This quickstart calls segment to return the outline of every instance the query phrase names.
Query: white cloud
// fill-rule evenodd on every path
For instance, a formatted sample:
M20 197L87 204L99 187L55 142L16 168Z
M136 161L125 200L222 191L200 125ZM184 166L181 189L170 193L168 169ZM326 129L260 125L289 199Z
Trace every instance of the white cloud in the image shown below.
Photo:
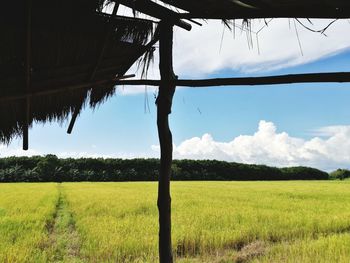
M158 90L158 88L153 86L148 87L142 86L117 86L116 89L116 94L121 95L135 95L144 94L149 96L153 94L157 94Z
M194 25L190 32L175 27L174 48L174 65L175 73L183 78L192 78L207 77L211 74L225 70L239 71L245 73L265 73L269 71L301 65L343 52L350 48L350 22L346 20L338 20L326 30L327 36L311 32L302 27L299 23L286 19L274 19L258 35L259 49L257 43L256 34L252 33L253 48L249 48L246 33L236 28L234 36L220 21L212 20L203 23L202 27ZM158 51L155 51L155 60L149 71L148 79L159 79L158 64ZM306 20L300 20L304 23L314 29L321 29L330 23L330 20L315 20L311 26ZM133 87L127 86L119 93L126 94L144 93L144 87ZM257 32L266 24L263 20L252 20L252 31ZM295 27L296 25L302 48L301 54ZM136 65L129 70L129 74L137 72ZM236 25L240 25L242 21L236 21Z
M262 30L259 34L259 44L260 56L259 53L254 32L252 38L254 45L253 49L249 49L247 42L246 34L237 29L235 39L232 33L226 30L222 41L223 24L219 21L211 21L201 27L194 26L191 32L187 32L177 28L175 47L174 61L176 68L176 72L185 75L205 75L225 69L239 70L244 72L259 71L266 71L303 64L343 51L350 47L350 34L347 34L350 28L350 23L346 20L340 20L335 23L326 31L327 37L318 33L314 33L307 30L296 23L299 37L302 46L303 56L301 53L296 34L293 20L289 23L289 19L276 19L271 21L268 27ZM329 20L313 20L312 28L317 29L324 28L329 22ZM256 32L264 25L264 21L254 20L252 26L252 31ZM235 23L241 23L239 20ZM222 47L220 52L221 41Z
M40 152L36 151L38 150L30 149L26 151L22 150L22 148L18 147L9 147L5 145L1 144L0 145L0 159L1 157L14 156L29 156L40 155Z
M245 163L264 164L274 166L297 166L301 165L314 167L325 170L332 170L338 168L350 168L350 126L334 126L321 128L317 131L325 135L327 131L327 138L315 137L309 140L293 137L284 132L278 132L276 127L272 122L268 122L261 120L258 129L253 135L241 135L228 142L221 142L217 141L209 134L205 134L201 137L196 137L183 141L179 146L174 145L174 157L178 159L215 159ZM159 151L159 146L152 146L152 150Z
M139 153L130 153L122 152L111 154L105 154L93 152L58 152L56 155L60 158L119 158L124 159L143 158L153 158L155 154Z
M12 145L8 146L0 144L0 158L14 156L36 156L41 155L41 156L49 154L54 154L60 158L119 158L123 159L142 158L155 158L157 154L153 153L135 153L119 152L112 154L107 154L100 152L95 151L95 149L93 146L94 151L91 152L87 151L65 151L67 152L51 151L49 152L36 149L30 149L26 151L22 150L21 146Z
M259 124L258 129L253 135L241 135L228 142L224 142L216 141L211 134L205 134L201 137L194 137L184 141L178 145L174 145L174 158L179 159L213 159L245 163L262 164L281 167L290 166L298 166L300 165L313 167L329 171L339 168L350 168L350 126L333 126L323 127L313 131L314 137L308 140L291 136L285 132L278 132L274 123L262 120ZM52 152L59 157L64 158L72 157L75 158L85 157L100 158L123 158L127 159L134 158L155 158L159 157L159 145L151 145L152 151L143 153L127 153L123 152L111 154L99 153L95 151L91 152ZM13 156L23 156L44 155L49 153L40 150L32 149L25 151L21 150L19 146L10 146L0 145L0 157Z

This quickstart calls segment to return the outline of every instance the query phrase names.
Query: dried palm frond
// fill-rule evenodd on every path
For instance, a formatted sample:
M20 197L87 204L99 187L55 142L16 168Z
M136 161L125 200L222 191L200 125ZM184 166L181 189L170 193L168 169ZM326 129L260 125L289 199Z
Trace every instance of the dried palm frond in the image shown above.
M28 97L30 102L29 115L26 111L25 95L28 91L25 85L25 71L24 67L25 55L25 15L17 16L9 15L9 10L17 10L22 14L26 12L27 1L8 1L2 4L0 11L0 25L2 36L0 43L0 143L9 143L15 136L21 136L26 125L30 126L35 122L65 121L77 108L82 108L87 105L95 107L114 94L113 83L109 82L84 87L81 83L85 83L103 80L113 80L117 76L121 76L146 52L143 62L147 67L150 62L149 48L146 44L151 38L153 34L153 22L148 20L115 16L101 13L102 8L115 1L107 0L56 0L48 1L40 0L32 1L31 14L32 18L31 37L31 77L32 83L29 92L42 95ZM74 85L83 86L76 89L66 89Z

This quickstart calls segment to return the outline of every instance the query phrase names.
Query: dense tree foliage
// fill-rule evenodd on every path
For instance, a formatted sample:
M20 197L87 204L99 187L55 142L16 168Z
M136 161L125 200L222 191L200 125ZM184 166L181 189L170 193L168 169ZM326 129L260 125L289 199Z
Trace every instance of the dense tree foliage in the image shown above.
M331 174L330 172L330 179L338 179L342 180L350 178L350 170L342 169L337 169L337 170L332 172Z
M104 159L102 158L60 159L53 155L46 156L22 157L16 157L0 158L0 182L47 182L78 181L152 181L157 180L159 164L159 159ZM252 165L211 160L195 161L197 160L174 160L172 168L173 176L173 180L324 180L329 178L328 173L316 169L304 167L278 168L261 165Z

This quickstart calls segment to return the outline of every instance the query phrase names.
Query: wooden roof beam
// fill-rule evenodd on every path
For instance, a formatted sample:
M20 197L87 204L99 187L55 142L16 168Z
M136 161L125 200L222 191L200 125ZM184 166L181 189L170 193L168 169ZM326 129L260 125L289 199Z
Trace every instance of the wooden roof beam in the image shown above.
M206 87L229 86L242 86L273 85L287 84L306 83L341 83L350 82L350 72L334 72L330 73L319 73L297 74L283 75L259 77L226 78L202 79L197 80L187 79L179 79L175 81L176 86L189 87ZM100 80L92 82L86 82L59 87L49 90L33 91L23 94L17 94L0 97L0 103L13 100L22 99L29 97L46 95L78 89L89 88L101 85L129 85L134 86L138 85L159 86L162 82L159 80L121 80L127 78L133 77L136 75L126 75L126 76L109 79Z
M98 55L96 62L88 79L88 81L93 81L103 59L108 42L112 34L113 28L114 30L113 24L110 23L105 35L100 52ZM71 134L75 124L77 118L81 111L84 102L84 98L82 98L79 103L75 108L74 112L73 112L71 120L68 127L67 132L69 134ZM111 19L110 20L117 14L117 11L119 7L119 3L120 2L116 1L111 15Z
M192 29L192 25L184 21L180 18L179 14L171 10L160 5L149 0L119 0L120 4L121 4L130 8L137 11L155 18L162 20L170 21L175 25L189 31Z
M206 87L229 86L242 86L273 85L285 84L306 83L341 83L350 82L350 72L336 72L332 73L319 73L297 74L283 75L259 77L226 78L204 79L199 80L183 79L176 80L175 83L177 86L188 87ZM159 80L121 80L127 78L133 77L136 75L126 75L126 76L109 79L100 80L92 82L86 82L58 87L53 89L30 92L23 94L17 94L0 97L0 103L13 100L22 99L29 97L47 95L63 92L67 92L71 90L89 88L101 85L129 85L134 86L138 85L159 86L162 82Z
M341 83L346 82L350 82L350 72L336 72L332 73L315 73L301 74L279 75L275 76L255 77L222 78L206 79L197 80L187 79L183 79L175 80L176 86L191 87L205 87L228 86L238 86L251 85L249 86L264 85L291 84L296 83L327 83L336 82ZM162 83L160 80L121 80L116 82L116 85L137 85L158 86Z
M183 19L242 19L250 19L273 18L298 18L321 19L350 19L350 8L342 9L316 9L305 9L297 8L299 9L287 8L283 9L273 8L268 9L259 9L255 10L249 9L244 10L240 9L239 11L230 13L228 12L223 14L218 12L219 13L211 13L205 14L201 12L184 13L180 13L179 17Z
M108 44L108 42L112 34L113 30L114 29L113 24L109 23L109 26L106 32L104 39L102 40L102 44L101 49L98 55L94 68L93 68L88 80L93 80L100 65L102 60L105 53L106 48ZM115 3L111 17L114 17L116 14L118 10L119 6L119 2L115 2Z
M51 89L44 89L37 91L31 91L24 93L20 94L6 95L2 97L0 95L0 103L16 100L24 99L33 97L38 96L53 95L51 94L67 92L78 89L87 89L92 88L97 86L108 85L114 85L120 80L135 77L135 74L132 74L128 75L120 76L109 79L105 79L87 82L75 83L75 84L60 86L62 87L58 87Z

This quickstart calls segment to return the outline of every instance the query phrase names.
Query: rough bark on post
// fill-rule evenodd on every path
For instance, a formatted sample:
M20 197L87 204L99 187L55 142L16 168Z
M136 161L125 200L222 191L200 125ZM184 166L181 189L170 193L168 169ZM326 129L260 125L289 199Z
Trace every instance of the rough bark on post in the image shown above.
M157 123L161 154L159 182L158 187L158 199L157 203L159 212L159 259L160 263L173 263L171 235L171 207L170 184L172 157L172 135L169 126L168 116L171 112L172 101L175 90L175 81L176 77L173 71L172 49L173 43L173 25L167 22L163 21L159 24L160 30L160 66L161 84L159 88L159 93L156 101L157 107Z

